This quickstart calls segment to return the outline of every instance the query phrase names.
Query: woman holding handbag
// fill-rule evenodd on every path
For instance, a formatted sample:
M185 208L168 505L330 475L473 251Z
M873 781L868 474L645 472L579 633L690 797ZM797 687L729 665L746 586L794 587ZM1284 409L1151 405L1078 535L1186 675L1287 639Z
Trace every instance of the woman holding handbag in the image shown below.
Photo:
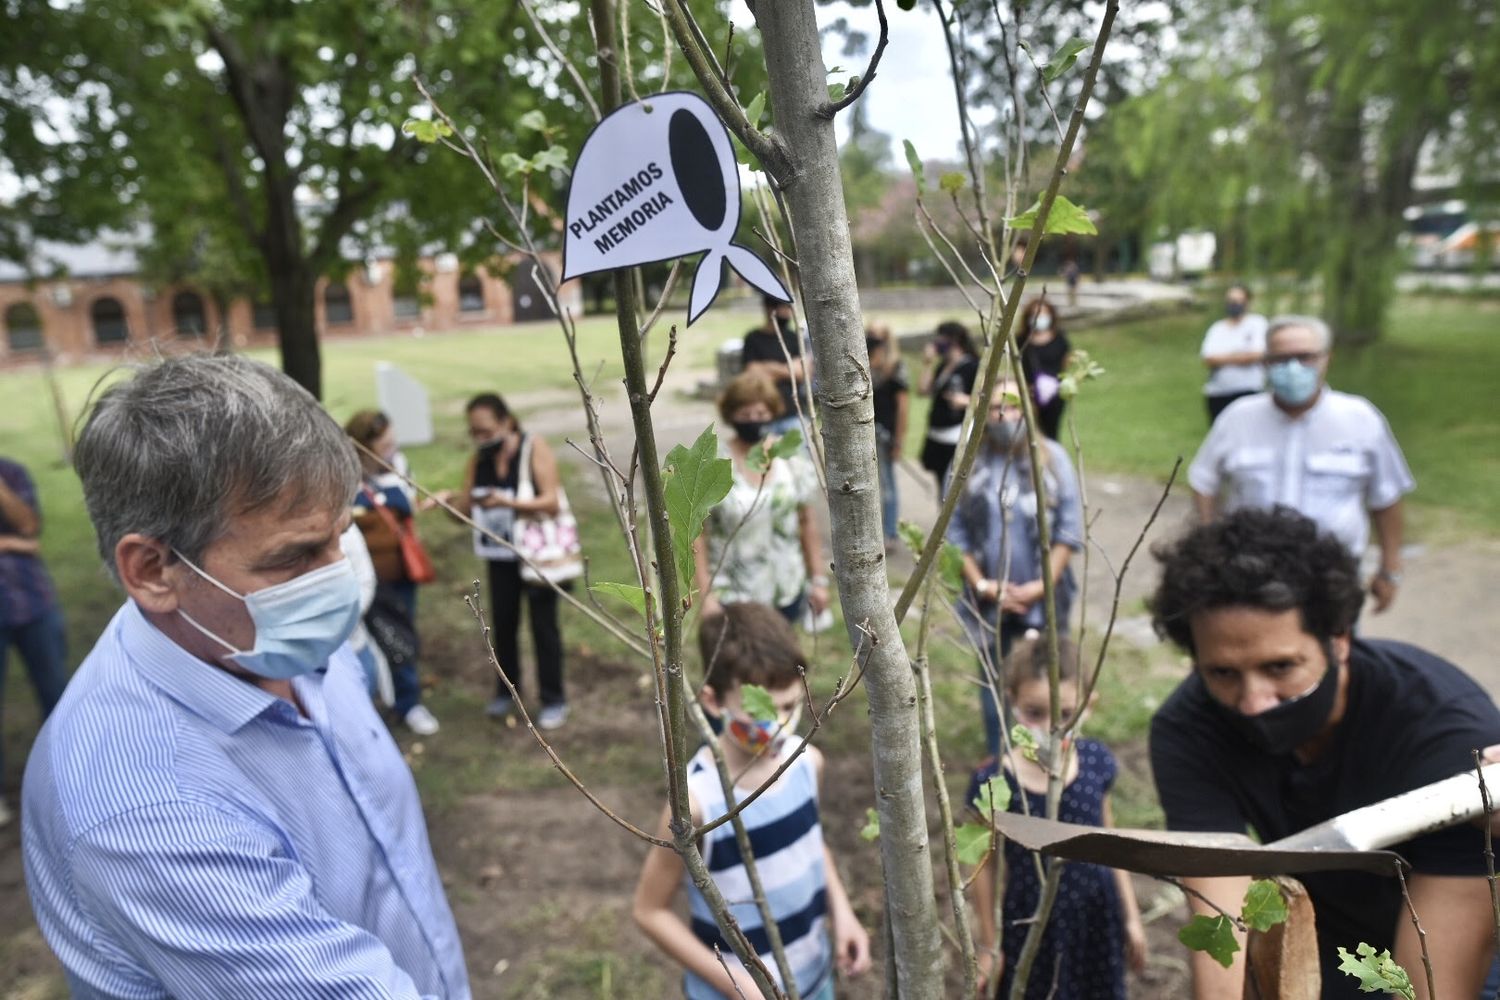
M522 685L518 640L522 598L527 604L536 658L542 706L534 718L539 729L554 730L566 723L567 707L563 684L563 645L558 623L559 596L553 584L566 588L582 569L576 525L567 506L554 453L543 438L525 433L499 394L483 393L470 400L466 408L469 436L478 448L467 464L462 494L454 501L482 528L474 534L475 553L487 562L490 591L490 623L496 657L507 678L519 693ZM502 718L515 709L509 688L497 677L497 694L486 710L491 717Z
M393 715L419 736L431 736L439 730L439 722L421 702L416 623L416 587L433 579L431 561L416 534L413 520L415 495L408 481L407 463L397 446L394 429L384 412L363 409L352 416L345 425L346 432L358 446L363 479L353 503L353 520L363 534L376 574L376 594L365 616L366 629L389 665L394 692Z

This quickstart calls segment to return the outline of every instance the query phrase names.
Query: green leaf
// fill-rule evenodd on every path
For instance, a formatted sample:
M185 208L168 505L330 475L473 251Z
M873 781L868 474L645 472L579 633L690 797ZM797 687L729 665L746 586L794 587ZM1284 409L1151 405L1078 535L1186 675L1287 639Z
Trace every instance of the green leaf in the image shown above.
M410 136L423 143L434 143L453 134L453 130L444 122L418 118L404 120L402 127L403 134Z
M567 148L557 145L553 145L537 154L530 161L534 169L541 170L550 169L567 170L569 165L569 154Z
M994 833L988 825L973 822L964 824L954 829L956 854L959 861L966 865L977 865L988 852Z
M1059 194L1055 199L1047 218L1043 233L1048 234L1070 234L1097 235L1097 229L1083 208L1074 204L1064 196ZM1035 223L1040 207L1040 200L1020 215L1006 220L1010 227L1020 229L1030 229Z
M1064 399L1074 399L1083 383L1095 380L1106 374L1106 370L1092 359L1086 350L1079 349L1069 355L1068 363L1060 380L1060 393Z
M919 191L925 190L925 171L921 160L917 154L913 145L909 140L902 140L906 159L909 167L915 179Z
M948 171L941 175L939 181L939 187L942 191L951 195L955 195L963 190L967 182L967 177L960 171Z
M963 553L953 542L944 541L939 553L939 572L943 582L953 590L961 589L963 582Z
M880 823L877 811L873 808L867 808L866 823L860 831L861 838L867 841L875 841L880 835Z
M1280 889L1274 881L1269 879L1261 879L1252 882L1245 896L1241 917L1247 926L1254 930L1265 931L1287 919L1288 910Z
M547 122L545 114L539 108L524 113L516 122L518 129L544 132L547 128Z
M982 785L973 805L983 816L988 817L995 813L1008 811L1011 801L1012 793L1009 785L1002 776L996 775Z
M746 110L747 118L752 126L758 127L763 116L766 102L766 93L762 90L751 100Z
M791 457L801 445L802 437L800 429L793 428L772 443L764 440L751 449L746 459L747 465L754 473L765 473L775 459Z
M1213 917L1197 914L1178 933L1179 941L1191 950L1205 952L1222 966L1228 969L1233 962L1233 956L1239 949L1233 923L1227 916L1219 915Z
M846 91L845 85L841 83L836 83L828 86L828 97L830 102L836 103L840 101L844 98Z
M925 534L920 526L910 521L903 520L898 523L898 534L901 539L914 554L920 553L925 543Z
M642 587L633 585L611 582L603 582L592 584L589 589L594 593L614 596L626 602L639 613L644 616L646 611L646 602L645 593Z
M514 176L520 173L529 173L532 168L531 161L512 151L507 151L500 156L499 165L507 176Z
M664 467L664 496L681 589L685 591L692 585L694 567L693 544L701 532L705 520L713 508L724 499L732 485L731 460L717 456L717 438L713 425L708 425L690 449L679 444L668 453Z
M779 715L773 699L763 686L752 684L742 684L741 689L742 707L754 719L758 721L775 721Z
M1051 61L1043 67L1043 78L1045 82L1051 83L1071 69L1076 62L1079 54L1091 47L1087 42L1077 39L1071 39L1056 53Z
M1339 971L1359 979L1361 992L1376 993L1395 993L1409 1000L1415 1000L1415 990L1407 973L1392 958L1388 949L1377 954L1372 945L1362 942L1356 948L1359 958L1340 946L1337 951L1341 961Z
M1012 746L1021 752L1023 756L1032 761L1036 761L1039 748L1037 741L1033 733L1024 725L1018 723L1013 725L1009 735Z

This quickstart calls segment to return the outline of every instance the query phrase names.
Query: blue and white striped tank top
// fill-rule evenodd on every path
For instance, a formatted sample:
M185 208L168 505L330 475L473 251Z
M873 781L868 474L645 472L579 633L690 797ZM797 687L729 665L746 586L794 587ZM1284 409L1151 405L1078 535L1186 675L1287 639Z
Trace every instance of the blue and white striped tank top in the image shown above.
M803 997L815 997L832 979L832 953L826 921L826 880L823 838L818 814L816 769L810 755L804 753L773 786L741 813L750 840L760 878L781 935L789 965ZM707 866L743 932L779 983L779 975L730 823L708 833L701 847ZM728 809L710 749L704 746L688 766L688 789L707 822L722 816ZM699 890L685 877L693 932L707 947L717 947L732 970L740 967ZM721 994L691 972L685 973L684 990L688 1000L720 1000ZM796 742L787 740L782 753L790 753ZM736 790L742 799L750 790Z

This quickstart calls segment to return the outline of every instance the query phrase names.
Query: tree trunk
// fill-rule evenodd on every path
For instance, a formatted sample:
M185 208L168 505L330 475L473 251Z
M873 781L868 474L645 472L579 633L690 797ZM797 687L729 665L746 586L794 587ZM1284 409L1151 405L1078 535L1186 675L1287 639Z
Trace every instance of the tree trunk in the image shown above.
M901 998L938 998L943 994L942 955L927 827L914 675L893 616L884 560L871 386L833 123L816 112L829 98L813 0L765 0L754 7L762 38L777 128L793 158L783 191L795 229L802 291L818 375L835 568L850 641L860 660L868 656L865 679L872 719L872 756L881 833L880 844L893 945L889 973ZM879 639L873 646L859 625Z
M316 397L321 400L321 358L316 328L315 298L316 276L310 272L305 262L269 256L267 261L271 275L272 301L277 316L278 342L282 370Z

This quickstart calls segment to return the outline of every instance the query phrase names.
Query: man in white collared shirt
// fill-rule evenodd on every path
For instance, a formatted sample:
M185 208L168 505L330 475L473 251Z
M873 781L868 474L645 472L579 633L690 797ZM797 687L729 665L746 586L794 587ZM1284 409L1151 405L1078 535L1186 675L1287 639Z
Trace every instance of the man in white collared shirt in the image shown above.
M1287 506L1300 512L1340 539L1357 558L1367 548L1372 520L1380 553L1379 566L1369 586L1378 613L1393 602L1400 579L1403 520L1401 500L1415 485L1403 455L1384 417L1367 399L1331 389L1325 383L1332 334L1322 320L1298 315L1274 318L1267 332L1265 361L1269 391L1240 399L1223 411L1197 453L1188 474L1200 520L1207 524L1221 511Z

